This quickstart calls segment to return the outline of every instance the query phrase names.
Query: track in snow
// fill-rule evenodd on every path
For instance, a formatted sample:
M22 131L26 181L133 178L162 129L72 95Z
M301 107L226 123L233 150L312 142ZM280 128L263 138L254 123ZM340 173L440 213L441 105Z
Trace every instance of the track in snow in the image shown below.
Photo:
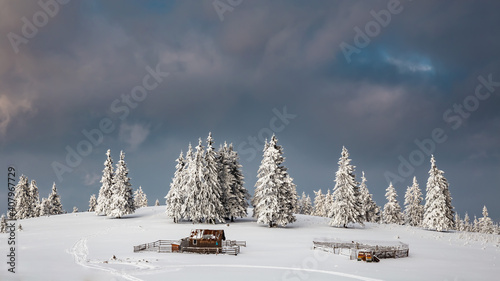
M130 281L143 281L143 280L132 276L124 272L111 268L100 265L100 262L95 262L88 259L87 237L83 237L74 244L74 245L68 252L73 256L75 263L83 267L91 269L95 269L107 272Z

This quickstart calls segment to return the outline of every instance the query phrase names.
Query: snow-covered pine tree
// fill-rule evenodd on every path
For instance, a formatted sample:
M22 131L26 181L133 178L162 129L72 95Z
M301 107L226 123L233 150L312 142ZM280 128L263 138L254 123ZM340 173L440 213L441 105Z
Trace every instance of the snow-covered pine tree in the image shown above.
M146 194L143 192L142 187L141 185L133 194L134 205L136 209L143 207L147 207L147 201Z
M97 206L97 202L96 195L94 194L92 194L89 201L89 207L88 212L95 212L96 206Z
M454 217L455 225L455 230L457 231L461 231L462 227L463 229L462 223L463 225L463 222L460 217L458 213L459 212L455 212L455 219Z
M155 204L155 206L160 206L160 203L158 199L156 199Z
M22 174L15 188L14 203L15 201L15 219L22 219L29 218L31 214L32 205L32 201L30 195L30 191L28 183L28 178Z
M285 169L286 176L285 177L285 184L284 188L278 190L281 193L280 198L284 207L284 211L278 222L278 224L283 226L289 223L292 223L297 220L294 214L297 208L297 195L296 186L293 182L293 178L291 178Z
M0 219L0 233L6 233L7 223L6 218L4 214L3 213Z
M389 186L386 190L387 191L385 195L387 199L387 203L384 205L383 214L383 222L387 224L402 224L403 222L403 216L401 210L401 208L397 200L397 194L395 189L393 186L392 181Z
M333 211L334 198L332 193L330 189L328 189L326 195L325 194L324 209L325 217L332 218L334 215Z
M361 205L359 199L359 188L354 173L356 167L350 164L349 154L347 149L343 147L341 155L338 162L339 167L336 173L335 184L333 195L334 200L330 210L329 214L333 215L329 225L333 226L346 228L349 223L358 223L363 226L363 220L361 212Z
M405 199L404 206L405 204L404 216L404 220L405 224L412 226L420 226L422 222L424 211L424 206L422 205L423 197L422 193L417 182L416 177L414 177L412 186L407 188L405 195Z
M224 208L224 212L223 217L227 219L231 217L230 213L231 205L236 204L236 195L232 191L232 187L234 179L230 172L230 163L228 147L227 143L225 141L224 146L221 145L217 154L217 159L216 157L218 172L218 180L220 184L221 190L221 202Z
M257 185L257 182L255 185L256 188L254 192L254 196L251 199L251 205L254 207L252 216L257 219L259 213L259 209L258 204L261 200L261 197L260 197L263 192L262 188L263 189L266 185ZM264 143L263 155L266 152L269 146L267 139L266 139ZM261 166L263 165L262 163L264 160L264 156L261 162ZM266 159L267 162L269 162L269 159ZM258 174L260 170L260 166L258 172Z
M308 194L304 201L303 206L303 214L308 215L312 215L313 209L312 203L311 199L309 195Z
M109 148L106 153L107 158L104 163L104 168L102 172L102 177L100 181L102 185L100 189L97 201L97 205L95 209L95 215L107 215L109 211L110 207L111 200L112 194L112 189L114 177L113 160L112 160Z
M173 177L170 187L169 191L165 197L166 201L166 212L167 216L173 218L174 223L178 223L183 217L183 210L185 198L185 194L184 192L185 188L183 185L185 182L186 173L185 172L186 164L187 164L183 157L182 150L180 155L176 161L176 170Z
M378 222L380 219L380 209L373 199L372 195L369 191L366 184L367 181L363 170L362 173L361 182L359 188L359 200L361 203L361 214L364 222Z
M429 176L426 189L426 201L424 209L424 216L422 226L430 230L442 231L446 231L454 228L453 208L451 204L452 199L449 190L449 186L445 177L442 175L445 173L437 168L434 156L431 156L431 168L429 171Z
M304 214L305 202L307 197L306 196L305 192L303 192L301 196L298 200L297 206L298 206L297 212L295 213L300 214Z
M198 146L195 147L196 151L193 156L193 158L190 162L188 167L187 178L187 190L185 203L185 207L184 207L187 211L185 218L194 222L202 222L203 218L202 213L199 202L199 194L204 187L204 170L205 166L204 159L204 148L200 137Z
M40 201L38 188L35 180L32 180L29 187L29 197L31 202L29 208L29 217L38 217L40 213Z
M219 177L221 180L221 185L223 192L223 203L226 212L226 216L233 222L235 217L240 217L242 218L247 216L248 200L250 196L247 190L244 186L244 177L242 172L238 154L233 148L233 144L226 145L226 142L219 153L219 160L222 166L219 166Z
M461 231L464 231L471 232L472 227L471 229L470 219L468 214L466 211L463 222L462 223L462 227Z
M49 200L46 198L42 198L40 205L40 216L50 216L51 213L50 212L52 207Z
M217 153L214 149L213 144L213 139L210 131L206 141L207 143L207 147L204 160L205 166L203 170L203 176L202 187L196 195L196 200L198 204L197 208L201 219L207 223L214 224L220 222L225 222L224 217L226 213L223 205L221 199L223 195L222 189L219 180L218 170Z
M479 226L479 222L476 216L474 216L474 219L471 226L471 231L474 232L479 232L480 228Z
M73 208L73 212L72 210L73 213L78 213L78 209L75 205Z
M479 218L478 223L478 231L481 233L492 234L495 232L495 228L493 222L489 216L488 217L488 212L486 206L484 206L482 212L483 217Z
M326 196L323 194L321 189L317 190L319 191L313 191L315 195L314 204L314 208L313 215L316 216L325 217L328 215L324 212L326 211L326 206L325 202L326 200Z
M64 213L62 205L60 199L59 195L58 195L56 186L55 181L53 184L51 193L49 195L47 200L49 201L50 209L49 214L52 215L57 215L62 214Z
M266 224L270 227L281 226L285 226L289 223L293 223L296 219L293 213L297 199L295 186L292 178L287 174L287 169L283 164L284 160L282 147L277 144L277 139L274 134L268 144L266 139L262 160L258 172L258 179L255 185L256 189L253 201L254 207L254 215L257 219L257 223L261 223Z
M113 183L111 190L112 195L108 211L107 216L115 218L120 218L125 215L135 213L135 207L133 199L133 194L128 173L129 172L124 159L125 154L122 150L120 154L120 161L116 164L116 168Z

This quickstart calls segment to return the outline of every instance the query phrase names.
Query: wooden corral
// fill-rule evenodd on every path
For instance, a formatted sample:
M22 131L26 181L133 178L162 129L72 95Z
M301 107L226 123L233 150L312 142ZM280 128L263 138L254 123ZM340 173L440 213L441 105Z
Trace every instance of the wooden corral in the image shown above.
M313 249L320 249L324 251L331 252L337 254L349 255L351 259L355 259L360 251L369 253L373 256L377 258L401 258L409 256L409 245L398 241L394 242L381 241L361 242L351 241L353 242L327 242L313 241Z
M155 242L134 246L134 252L146 251L169 252L188 252L210 254L220 254L218 253L237 255L240 251L240 247L242 246L246 247L246 242L244 241L226 240L224 230L198 229L191 231L190 236L179 240L159 240Z

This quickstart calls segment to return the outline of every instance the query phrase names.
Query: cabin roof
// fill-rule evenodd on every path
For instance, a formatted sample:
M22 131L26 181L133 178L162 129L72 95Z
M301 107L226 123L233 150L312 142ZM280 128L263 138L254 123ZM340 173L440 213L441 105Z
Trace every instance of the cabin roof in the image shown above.
M226 240L224 232L224 230L220 230L200 229L194 229L196 230L192 230L190 235L189 238L194 239L217 240Z

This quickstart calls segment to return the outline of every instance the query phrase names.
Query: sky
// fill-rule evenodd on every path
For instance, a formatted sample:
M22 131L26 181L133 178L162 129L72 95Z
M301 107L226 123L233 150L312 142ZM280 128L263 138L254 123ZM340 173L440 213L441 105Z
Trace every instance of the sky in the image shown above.
M152 205L157 198L163 203L175 170L175 159L211 131L217 147L225 142L232 143L240 156L246 187L252 195L265 140L275 133L284 150L285 164L300 193L332 189L342 147L348 148L358 181L364 171L369 189L380 207L385 204L385 190L392 181L398 193L399 204L403 205L405 192L415 176L424 192L432 154L448 181L455 209L462 217L466 214L480 216L484 204L495 222L500 222L500 64L499 1L493 1L346 1L260 1L238 0L178 1L71 1L65 0L13 1L0 0L0 160L5 182L9 165L16 168L16 179L22 174L37 182L41 197L47 197L55 181L65 210L87 209L90 195L98 194L106 151L110 149L115 164L124 150L133 189L142 187ZM6 183L0 194L1 212L5 212L8 196Z

